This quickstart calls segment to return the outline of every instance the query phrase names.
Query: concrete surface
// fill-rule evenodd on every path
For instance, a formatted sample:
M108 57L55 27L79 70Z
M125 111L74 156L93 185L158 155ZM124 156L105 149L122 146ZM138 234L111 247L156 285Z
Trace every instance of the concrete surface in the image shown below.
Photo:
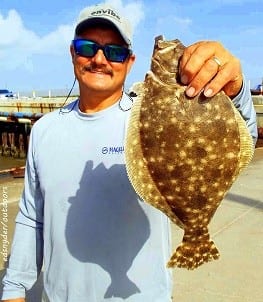
M220 259L206 264L193 271L190 271L178 268L173 269L174 281L173 302L263 302L263 292L262 288L263 280L263 167L263 148L257 148L253 160L247 169L238 178L216 212L210 224L210 234L221 254ZM17 203L23 187L23 178L0 177L0 192L1 214L0 221L7 224L7 238L10 244L13 235L14 221L18 207ZM40 302L40 298L42 287L42 274L39 280L32 290L28 293L27 302ZM177 226L173 226L173 243L175 248L180 242L184 233ZM2 278L5 268L6 263L3 254L0 254L0 277ZM3 192L8 192L5 196L7 200L7 216L3 217ZM0 238L0 253L3 248L3 236ZM0 224L0 230L3 235L3 224ZM3 221L4 217L8 220ZM8 250L11 248L9 243Z
M219 250L221 255L218 260L205 264L194 271L189 271L178 268L174 269L174 301L187 302L263 302L263 292L262 288L263 280L263 172L263 148L257 148L251 164L238 178L216 212L210 224L210 232L211 236ZM180 242L182 234L178 237L178 230L174 234L174 245Z

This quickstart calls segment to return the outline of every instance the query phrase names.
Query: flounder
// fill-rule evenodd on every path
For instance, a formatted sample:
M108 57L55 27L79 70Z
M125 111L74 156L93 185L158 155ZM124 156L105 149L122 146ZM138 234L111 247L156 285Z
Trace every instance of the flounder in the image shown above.
M209 236L208 225L225 195L243 168L247 166L253 157L254 147L252 139L245 122L229 98L222 92L211 98L206 98L201 94L193 98L188 98L185 93L186 86L177 81L179 60L185 48L179 40L166 41L160 36L156 38L151 63L151 69L146 75L132 108L127 130L125 145L125 157L128 176L135 190L142 199L163 212L175 223L184 230L183 240L167 264L168 268L176 266L193 269L204 263L219 258L219 253L215 245Z

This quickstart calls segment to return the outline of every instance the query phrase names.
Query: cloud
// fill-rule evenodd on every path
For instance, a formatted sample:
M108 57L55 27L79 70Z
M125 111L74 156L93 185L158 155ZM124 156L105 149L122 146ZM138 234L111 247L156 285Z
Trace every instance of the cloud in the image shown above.
M13 89L27 89L27 87L65 87L72 78L72 66L69 51L69 44L74 34L74 21L77 15L73 19L72 12L72 6L70 9L71 22L66 23L55 26L45 34L41 34L37 26L29 28L21 16L23 15L16 9L10 9L4 12L0 9L0 67L1 73L0 86L6 85ZM138 29L139 24L144 18L144 11L142 2L134 0L128 3L120 0L107 1L112 5L115 6L128 17L135 30ZM38 25L45 28L45 21ZM46 22L50 21L47 17Z
M159 17L156 22L156 34L165 33L165 37L167 35L166 39L173 39L173 38L182 36L185 32L188 35L190 35L192 23L191 19L186 17L186 18L179 17L172 15L168 15L164 17Z
M108 0L104 2L115 7L126 16L132 25L133 26L133 30L135 31L139 24L144 18L143 2L137 1L131 2L127 4L122 3L124 2L120 0Z
M1 46L5 46L11 44L15 41L19 40L20 33L24 31L24 29L21 18L18 13L14 10L10 10L6 18L6 20L1 14L0 17L0 44Z
M22 66L29 72L33 72L34 66L33 57L41 55L54 56L67 56L68 52L68 45L73 36L74 28L74 24L68 24L60 25L51 32L43 36L38 35L38 33L25 27L23 20L17 11L13 9L10 9L5 17L0 13L0 66L2 70L13 70ZM137 1L126 4L119 0L112 0L107 2L116 7L124 13L131 22L135 29L144 17L142 6L142 3Z
M2 69L12 70L19 66L23 65L26 70L32 71L33 67L32 57L35 55L59 55L68 52L68 44L73 35L73 25L62 25L60 26L52 32L42 37L33 31L25 27L22 19L18 12L12 9L7 14L6 18L0 14L0 65Z
M189 18L183 18L175 17L173 18L175 22L175 24L176 24L184 28L188 28L192 23L192 20Z

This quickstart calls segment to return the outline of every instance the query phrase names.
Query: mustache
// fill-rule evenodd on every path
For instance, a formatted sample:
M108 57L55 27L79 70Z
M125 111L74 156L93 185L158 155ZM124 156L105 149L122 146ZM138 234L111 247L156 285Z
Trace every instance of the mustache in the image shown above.
M92 63L85 65L82 69L83 72L99 72L111 75L111 76L113 75L113 71L112 70L108 68L103 65L99 65L95 63Z

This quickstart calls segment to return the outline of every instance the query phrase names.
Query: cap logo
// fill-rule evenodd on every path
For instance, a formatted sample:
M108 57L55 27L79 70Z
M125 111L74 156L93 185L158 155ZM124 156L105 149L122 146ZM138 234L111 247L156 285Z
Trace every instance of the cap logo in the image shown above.
M101 10L95 11L91 13L91 15L96 16L104 15L108 15L112 17L117 18L119 21L120 19L120 17L111 9L105 9L107 10L102 9Z

